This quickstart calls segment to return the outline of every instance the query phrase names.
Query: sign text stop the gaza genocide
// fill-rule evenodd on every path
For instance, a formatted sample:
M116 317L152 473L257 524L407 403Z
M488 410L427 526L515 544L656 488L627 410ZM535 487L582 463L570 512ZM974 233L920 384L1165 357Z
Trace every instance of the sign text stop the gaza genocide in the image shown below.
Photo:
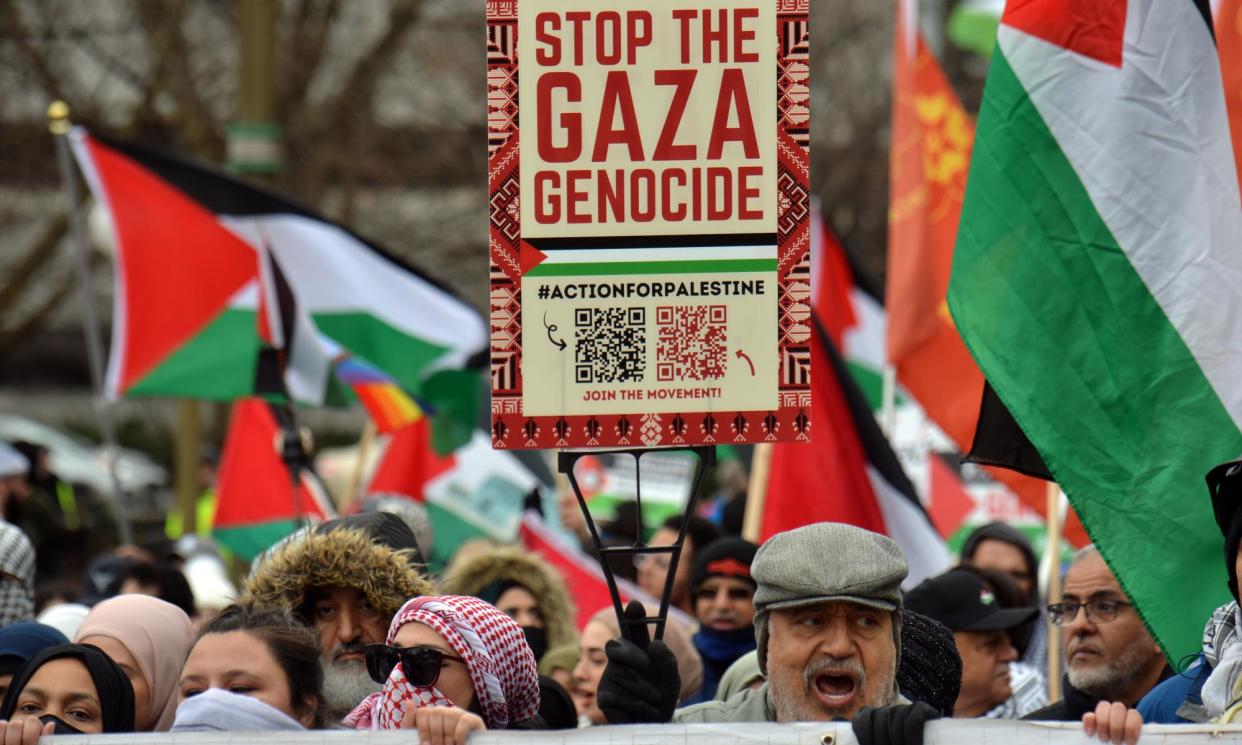
M755 100L755 75L772 73L768 67L759 70L761 44L772 45L771 38L759 35L758 8L711 8L674 7L663 9L539 12L534 16L533 43L525 58L535 76L535 162L522 180L531 186L529 202L522 204L524 232L537 226L609 225L629 234L650 231L655 223L659 232L701 231L706 220L734 232L747 232L770 222L774 174L764 172L766 149L758 116L773 108L770 99Z

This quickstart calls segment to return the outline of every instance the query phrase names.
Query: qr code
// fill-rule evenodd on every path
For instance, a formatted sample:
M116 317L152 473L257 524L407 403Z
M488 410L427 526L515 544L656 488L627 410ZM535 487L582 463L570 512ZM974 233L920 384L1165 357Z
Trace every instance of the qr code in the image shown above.
M575 377L577 384L643 382L646 362L646 313L643 307L611 307L607 308L575 308Z
M656 308L657 344L657 381L685 380L710 380L724 378L727 366L726 305L706 306L661 306Z

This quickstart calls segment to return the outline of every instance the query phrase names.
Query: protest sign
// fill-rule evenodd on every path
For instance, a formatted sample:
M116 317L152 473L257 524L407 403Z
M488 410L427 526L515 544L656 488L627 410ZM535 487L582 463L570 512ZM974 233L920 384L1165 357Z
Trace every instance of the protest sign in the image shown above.
M809 438L809 113L807 0L635 0L621 9L589 9L571 0L488 2L488 68L493 444L497 447L631 447L795 440Z

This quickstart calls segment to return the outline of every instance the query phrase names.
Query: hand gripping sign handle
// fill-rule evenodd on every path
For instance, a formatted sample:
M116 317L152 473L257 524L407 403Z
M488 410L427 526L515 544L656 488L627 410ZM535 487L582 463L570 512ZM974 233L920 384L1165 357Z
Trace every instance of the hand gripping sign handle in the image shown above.
M700 487L706 471L715 464L716 454L714 445L687 448L635 449L604 451L560 451L558 459L558 470L567 476L583 514L604 573L615 612L624 636L629 637L624 632L631 624L655 625L654 641L662 639L673 585L687 532L690 517L694 514ZM638 516L633 543L627 546L605 547L590 512L575 474L574 467L579 459L589 455L620 455L634 458L636 491L635 497ZM680 531L676 541L668 546L648 546L642 537L642 496L641 455L652 452L688 452L696 456L696 467L690 493L687 498ZM609 561L612 556L619 556L631 561L635 555L669 554L670 559L657 616L631 619L625 616L615 576Z

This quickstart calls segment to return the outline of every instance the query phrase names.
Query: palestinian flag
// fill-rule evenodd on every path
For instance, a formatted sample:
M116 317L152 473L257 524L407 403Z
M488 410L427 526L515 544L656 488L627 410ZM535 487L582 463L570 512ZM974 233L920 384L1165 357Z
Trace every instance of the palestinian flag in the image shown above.
M308 470L301 474L299 488L295 491L290 471L281 454L282 432L290 429L280 423L280 413L275 405L261 399L247 398L234 403L217 479L217 505L213 523L213 536L220 544L245 561L250 561L276 542L309 522L316 523L336 516L331 503L317 478Z
M253 393L260 345L260 250L268 250L317 332L392 377L402 388L420 395L431 372L462 367L486 346L488 330L479 314L441 285L356 234L270 192L237 181L206 166L76 129L70 135L75 155L97 200L110 218L116 241L116 289L107 388L110 396L175 396L227 400ZM331 376L324 374L319 384L329 386Z
M432 438L425 418L394 433L388 442L367 490L368 494L398 494L425 503L435 538L432 558L438 566L446 565L458 547L469 540L483 539L504 543L515 541L527 495L538 488L538 479L508 451L492 449L489 435L476 430L469 443L446 456L438 456L432 446Z
M760 534L760 542L777 533L823 520L847 523L890 536L900 545L910 565L908 588L948 568L951 558L891 447L881 431L863 394L850 376L817 318L812 346L814 376L812 380L812 443L774 443Z
M1029 438L1079 514L1088 532L1172 661L1199 650L1203 620L1227 598L1220 540L1204 485L1205 472L1242 451L1242 252L1242 213L1217 56L1206 7L1187 0L1098 0L1088 13L1062 0L1026 0L1007 4L985 89L948 298L958 328L996 393Z

